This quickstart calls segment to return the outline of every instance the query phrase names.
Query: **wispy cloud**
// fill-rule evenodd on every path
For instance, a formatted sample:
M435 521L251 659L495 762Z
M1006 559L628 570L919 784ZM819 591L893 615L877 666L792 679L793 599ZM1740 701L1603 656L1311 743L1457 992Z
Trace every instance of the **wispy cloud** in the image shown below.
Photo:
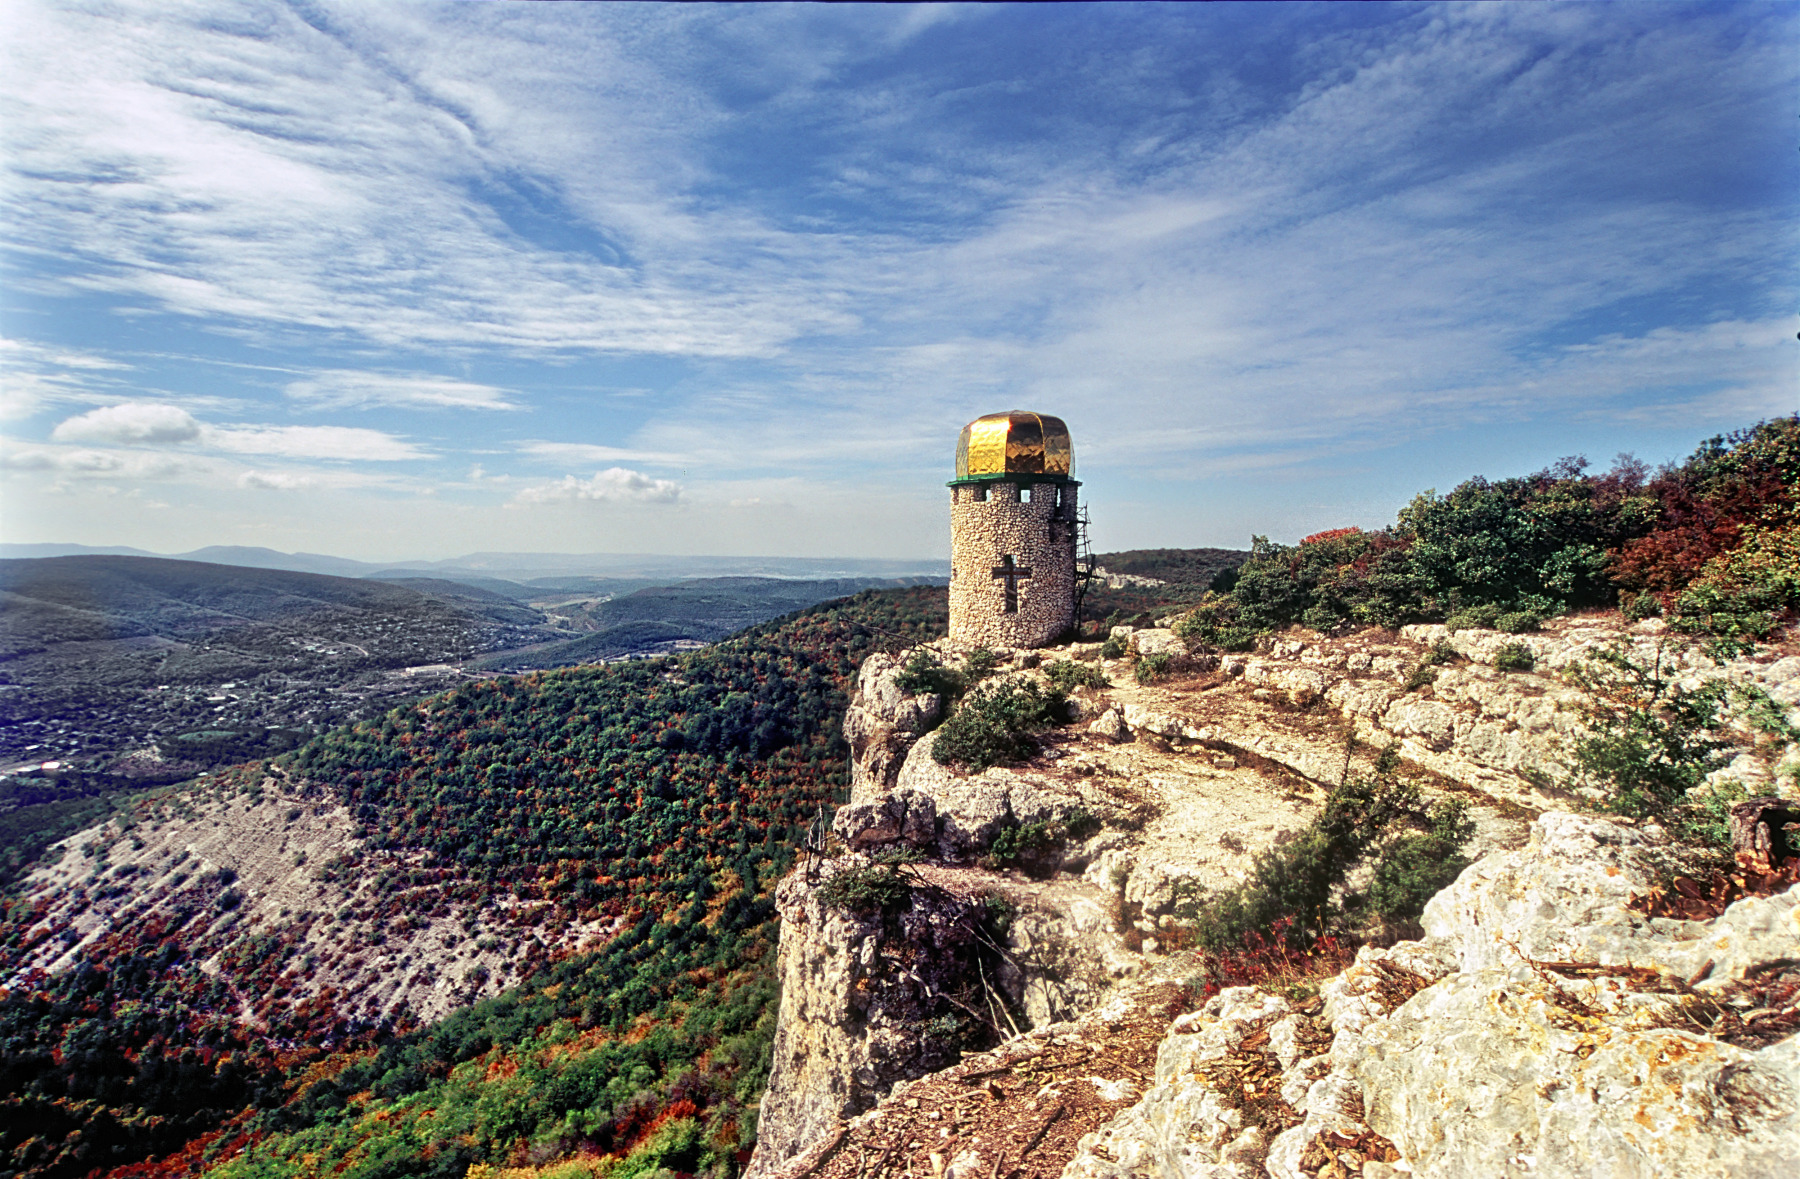
M73 447L49 447L10 443L0 447L0 463L8 472L29 473L47 473L79 479L136 480L161 481L203 478L213 472L210 464L190 456L143 451L126 451Z
M517 505L527 505L585 501L672 504L681 499L682 487L673 481L655 478L628 468L614 467L597 472L592 478L582 479L569 475L556 482L525 488L516 494L512 502Z
M710 356L767 355L798 333L843 327L853 320L818 294L819 267L804 238L776 231L740 210L702 207L668 186L696 172L677 109L658 111L680 86L643 62L624 62L603 23L584 22L599 38L547 65L540 34L501 18L492 30L445 28L400 11L299 14L276 7L232 18L185 9L83 10L34 8L14 14L11 215L20 242L43 252L73 250L86 264L61 283L252 331L316 328L385 345L509 348L527 352L604 349ZM613 87L595 88L595 73L613 74ZM496 75L518 80L513 90L494 86ZM81 45L79 70L64 56Z
M430 374L376 372L352 370L329 370L289 383L284 390L288 397L308 405L328 408L377 406L426 410L457 409L509 410L521 408L511 390L483 384L450 379Z
M572 443L535 440L515 444L518 452L548 463L563 464L614 462L635 462L666 466L682 464L691 460L681 454L583 443Z
M854 469L866 488L933 486L963 420L1010 405L1057 411L1075 427L1078 469L1101 483L1215 478L1251 488L1269 470L1327 469L1504 424L1555 446L1570 421L1681 422L1792 410L1796 168L1790 144L1800 18L1781 6L1575 6L1229 7L478 6L86 8L19 4L6 10L8 183L0 199L31 297L74 323L108 311L175 338L164 355L28 348L6 388L15 421L36 420L42 462L136 469L157 453L249 488L281 471L295 497L384 469L486 504L776 501L727 486L794 479L799 504ZM397 411L429 425L396 433L324 423L350 409L393 431Z
M308 475L284 471L247 470L238 477L237 483L240 488L260 490L293 491L309 489L317 485L315 479Z
M49 346L31 341L0 337L0 420L15 420L29 417L54 404L95 400L119 384L115 375L131 367L123 362L81 351Z
M386 462L417 460L430 457L430 452L393 435L370 429L330 426L225 426L208 428L203 434L203 442L218 450L231 453L280 456L291 458Z

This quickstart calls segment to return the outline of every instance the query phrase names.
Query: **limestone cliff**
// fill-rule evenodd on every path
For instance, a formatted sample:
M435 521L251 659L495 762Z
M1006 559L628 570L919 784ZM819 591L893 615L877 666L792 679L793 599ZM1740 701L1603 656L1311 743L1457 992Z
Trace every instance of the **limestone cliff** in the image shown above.
M1800 1040L1758 1034L1755 1006L1774 993L1791 1005L1800 982L1792 957L1800 944L1800 892L1740 901L1714 922L1647 919L1625 905L1654 884L1646 832L1607 820L1553 812L1537 821L1526 849L1495 855L1469 869L1426 909L1426 939L1361 953L1355 966L1323 985L1323 1011L1307 1013L1279 997L1244 988L1223 992L1198 1013L1176 1021L1159 1052L1155 1084L1140 1102L1080 1143L1064 1179L1121 1179L1142 1174L1287 1179L1313 1174L1469 1176L1788 1176L1800 1151ZM1269 1082L1288 1112L1257 1129L1280 1129L1261 1158L1230 1151L1248 1130L1241 1097L1222 1088L1216 1067L1257 1036L1278 1061Z
M1800 1020L1798 895L1744 900L1710 923L1647 918L1626 903L1656 885L1658 831L1570 812L1541 785L1562 772L1588 703L1554 672L1618 643L1668 661L1693 685L1716 677L1756 686L1800 725L1800 658L1778 650L1723 664L1649 626L1578 618L1531 637L1424 627L1343 637L1288 636L1246 656L1195 656L1166 628L1127 634L1134 654L1169 654L1181 674L1168 683L1137 685L1125 663L1103 663L1112 685L1079 693L1084 722L1049 735L1031 763L966 776L931 758L939 701L898 690L899 656L867 662L845 726L855 755L852 798L834 825L843 854L782 885L784 1007L753 1171L758 1177L1084 1179L1345 1175L1776 1175L1800 1150L1800 1056L1788 1034ZM1242 987L1181 1015L1191 961L1162 947L1182 897L1244 878L1255 854L1303 826L1352 760L1397 743L1415 775L1472 801L1475 863L1427 909L1424 940L1364 952L1310 1004ZM932 958L931 938L908 934L901 945L820 899L821 881L907 847L938 897L921 905L1001 906L1014 916L990 956ZM966 974L972 960L1003 1044L961 1062L885 992L910 975L923 995ZM1766 741L1744 751L1724 774L1762 791L1792 779L1800 749ZM1091 823L1040 862L997 864L994 840L1011 828L1066 830L1076 815ZM1060 657L1099 662L1093 646L1011 654L1000 675L1033 676ZM1493 665L1506 643L1531 647L1536 671L1502 671ZM1435 647L1436 675L1418 674Z

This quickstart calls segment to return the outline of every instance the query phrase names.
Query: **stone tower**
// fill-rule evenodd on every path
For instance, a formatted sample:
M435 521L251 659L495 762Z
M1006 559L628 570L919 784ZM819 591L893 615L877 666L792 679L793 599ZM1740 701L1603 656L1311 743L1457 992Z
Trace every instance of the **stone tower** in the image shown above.
M1016 648L1042 646L1058 638L1075 620L1078 481L1071 479L1072 448L1068 427L1058 418L1029 412L1013 411L981 417L964 428L958 443L952 493L952 568L949 592L950 638L963 643Z

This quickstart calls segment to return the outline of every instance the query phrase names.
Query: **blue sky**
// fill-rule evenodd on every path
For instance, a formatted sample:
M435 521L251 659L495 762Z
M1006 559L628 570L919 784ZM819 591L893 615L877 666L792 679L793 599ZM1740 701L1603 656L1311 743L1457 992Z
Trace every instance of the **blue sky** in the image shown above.
M176 550L223 542L393 560L490 550L920 557L947 552L946 491L957 430L973 416L1016 406L1069 421L1097 547L1228 545L1386 521L1418 490L1535 470L1564 454L1677 459L1704 437L1800 408L1796 251L1800 185L1800 10L1792 5L543 6L506 4L18 4L1 7L4 269L1 273L0 537Z

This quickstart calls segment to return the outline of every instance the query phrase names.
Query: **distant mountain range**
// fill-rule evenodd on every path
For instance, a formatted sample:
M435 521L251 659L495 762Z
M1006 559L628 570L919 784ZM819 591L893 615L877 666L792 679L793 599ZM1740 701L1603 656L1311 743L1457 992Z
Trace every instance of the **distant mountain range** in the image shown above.
M508 591L493 582L510 582L540 590L548 579L591 577L659 581L706 577L739 576L811 579L858 578L948 577L948 559L883 559L657 555L653 554L478 553L437 561L405 561L374 563L313 553L287 553L260 547L216 545L176 554L158 553L127 546L98 547L69 544L0 543L0 559L115 555L166 558L235 566L354 577L390 579L425 576L456 580L501 593Z

